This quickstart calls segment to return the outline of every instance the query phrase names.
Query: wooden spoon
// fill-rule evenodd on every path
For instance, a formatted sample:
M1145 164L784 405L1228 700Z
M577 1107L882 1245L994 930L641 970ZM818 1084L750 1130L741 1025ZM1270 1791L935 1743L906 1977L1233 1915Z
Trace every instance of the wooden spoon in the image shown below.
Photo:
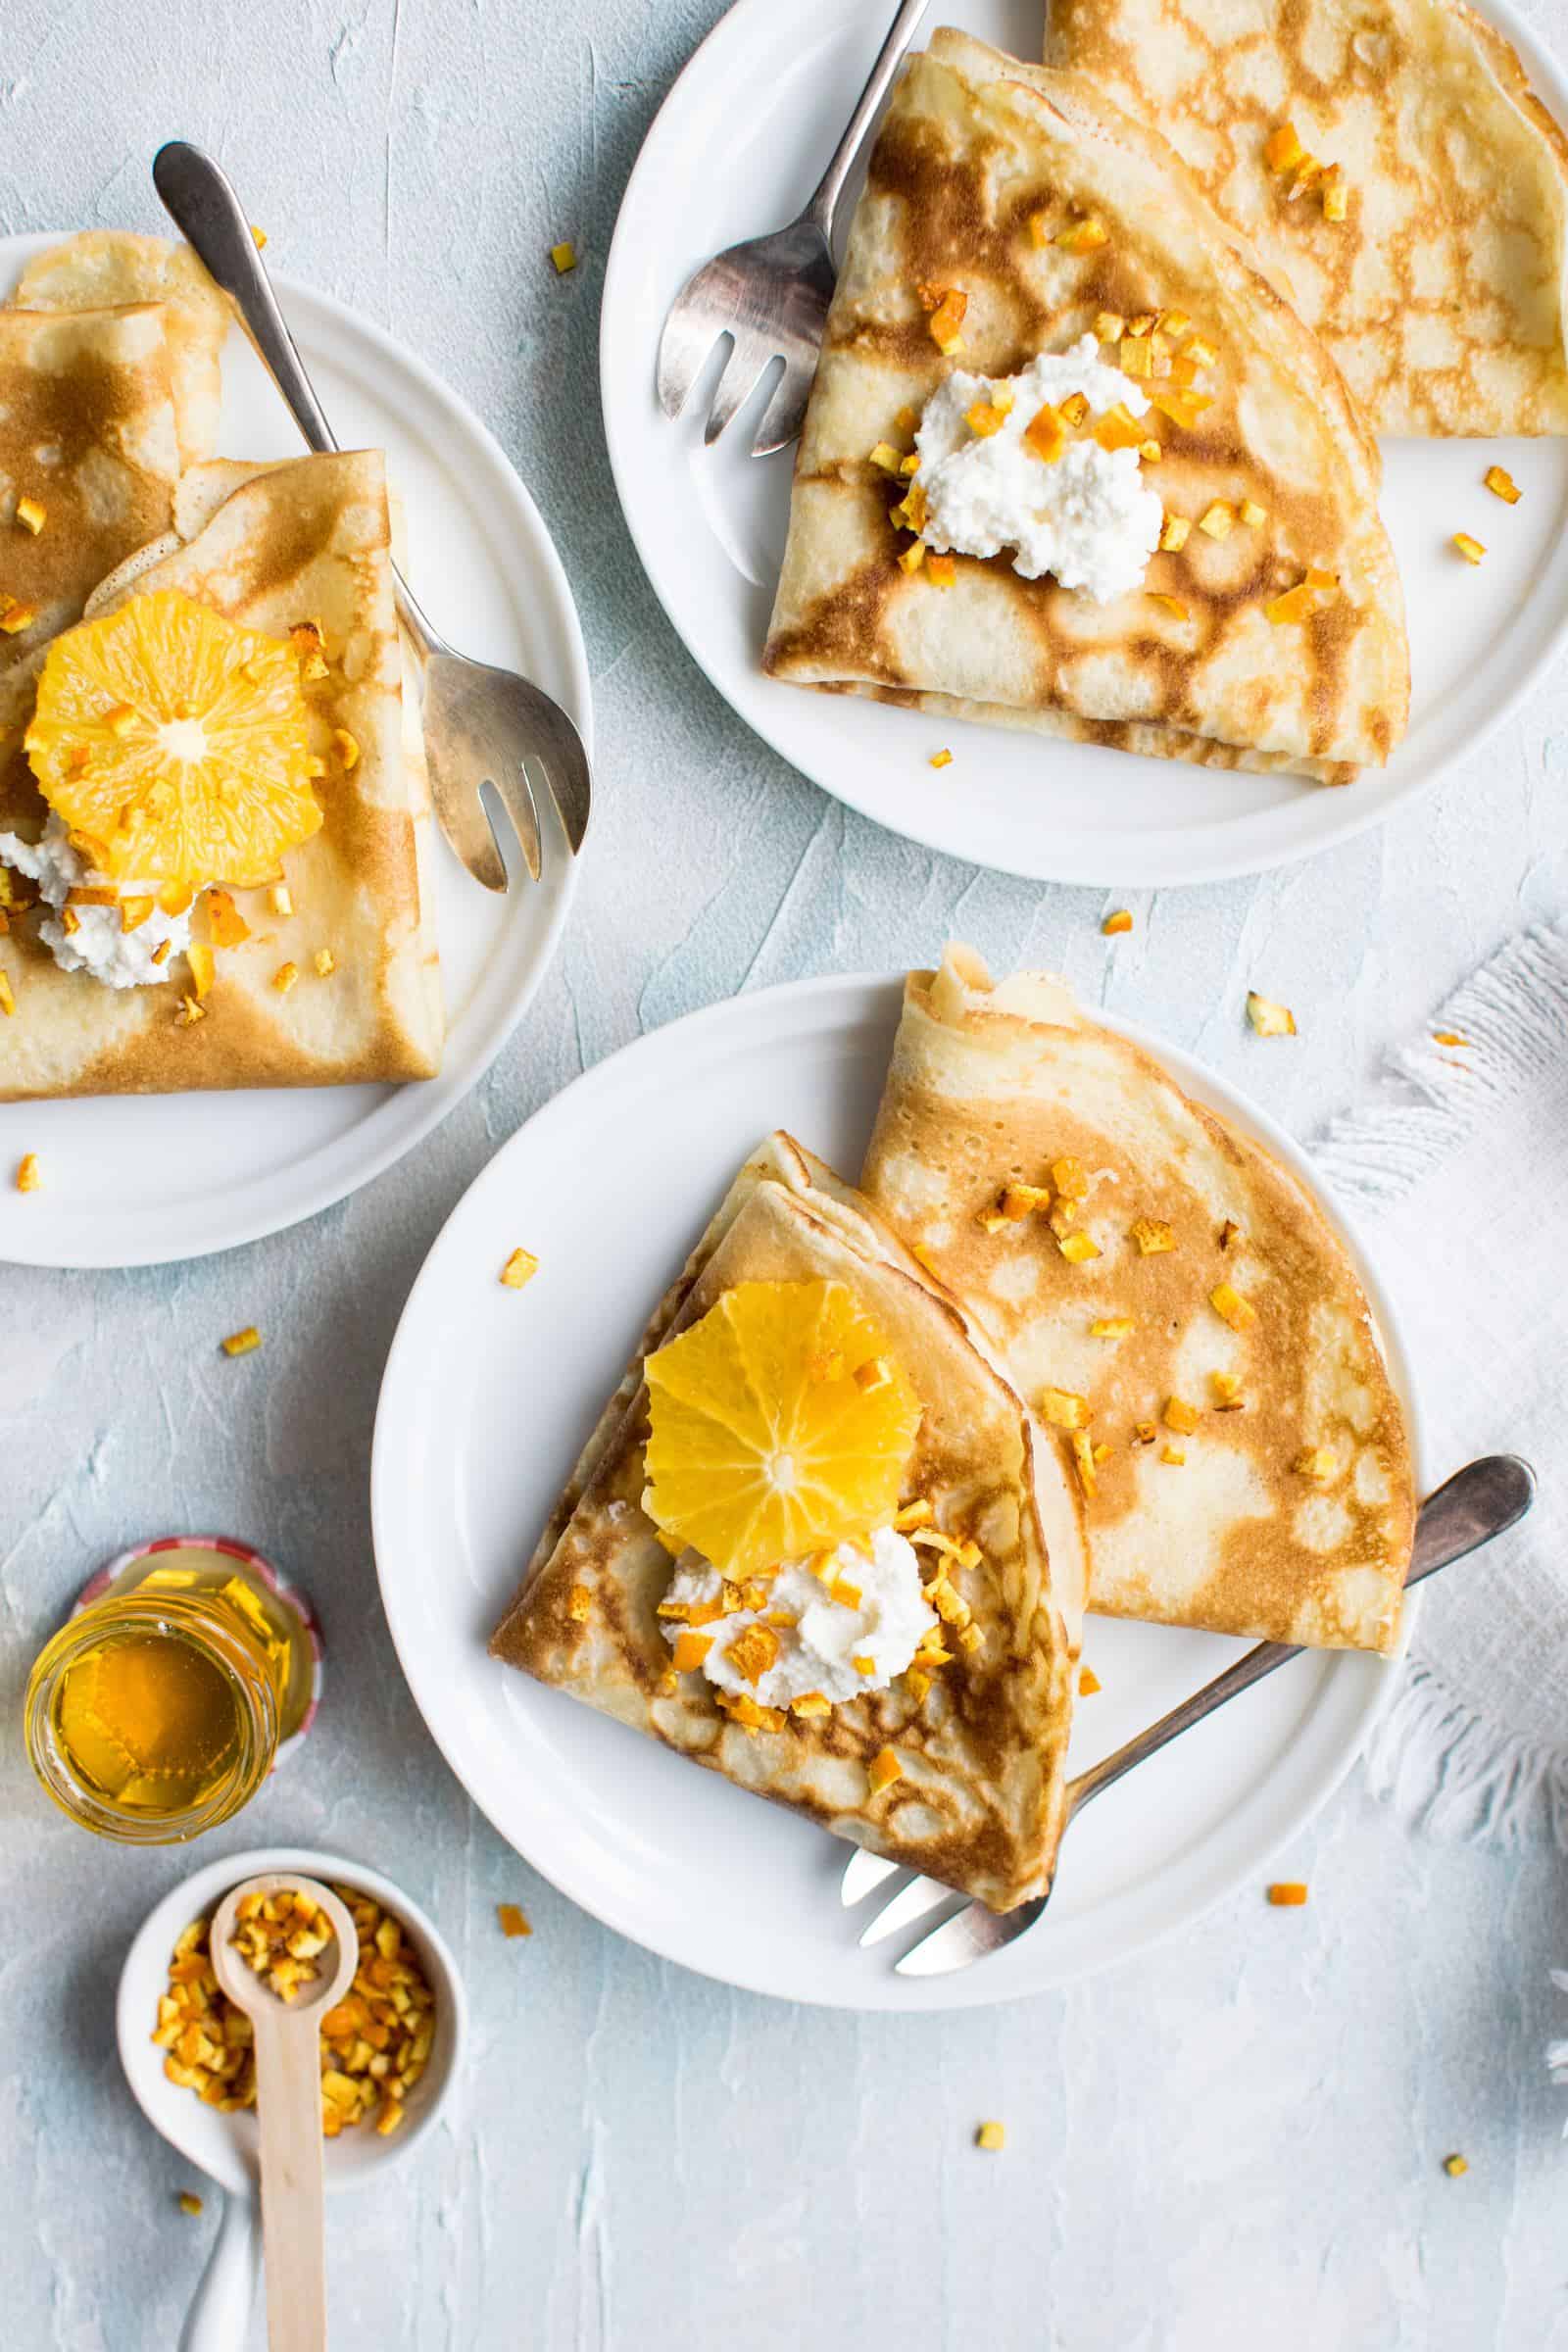
M220 1989L253 2023L260 2136L262 2220L270 2352L326 2352L321 2088L318 2041L321 2015L347 1993L358 1964L358 1936L348 1909L328 1887L306 1876L269 1874L246 1880L229 1892L214 1916L210 1936L211 1962ZM300 1891L323 1911L335 1938L316 1959L318 1974L287 2004L233 1944L237 1905L251 1893L273 1894L281 1890Z

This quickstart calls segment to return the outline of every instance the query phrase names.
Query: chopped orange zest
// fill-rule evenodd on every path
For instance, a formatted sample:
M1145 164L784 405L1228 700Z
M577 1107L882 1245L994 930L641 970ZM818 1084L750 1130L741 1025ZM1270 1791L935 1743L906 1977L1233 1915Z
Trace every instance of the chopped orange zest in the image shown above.
M47 511L40 502L28 496L22 496L18 500L15 512L15 518L18 524L35 537L41 532L47 517Z
M1308 1888L1304 1882L1278 1882L1270 1885L1267 1890L1267 1899L1270 1904L1277 1907L1299 1907L1305 1904L1308 1898Z
M700 1670L712 1644L712 1637L705 1636L684 1629L677 1637L672 1653L673 1663L677 1672L692 1672Z
M497 1917L504 1936L509 1939L517 1939L531 1936L531 1926L521 1909L514 1903L505 1902L497 1905Z
M297 983L299 974L297 965L291 961L285 961L272 976L271 986L278 994L286 996Z
M745 1628L728 1645L727 1657L744 1679L756 1687L777 1662L780 1645L776 1634L760 1623Z
M1042 1417L1054 1426L1069 1430L1082 1429L1087 1425L1090 1415L1088 1400L1079 1394L1049 1387L1041 1392L1039 1406Z
M1448 1030L1442 1030L1433 1033L1434 1041L1446 1048L1467 1048L1471 1042L1460 1033Z
M1169 612L1177 620L1186 620L1190 615L1188 606L1175 596L1160 592L1150 591L1148 600Z
M1098 1492L1098 1480L1094 1449L1086 1433L1081 1430L1070 1433L1069 1442L1082 1489L1086 1496L1092 1499Z
M1141 1255L1160 1253L1174 1250L1175 1243L1172 1227L1162 1221L1142 1217L1135 1221L1130 1230L1132 1238Z
M1087 1233L1079 1231L1058 1238L1058 1247L1063 1257L1073 1264L1080 1264L1098 1257L1102 1253Z
M213 951L202 943L193 942L187 947L186 954L195 997L198 1004L203 1004L213 989L216 968Z
M208 892L209 928L215 945L225 949L238 946L250 937L250 927L238 910L232 897L225 889L214 888Z
M1231 533L1235 519L1234 511L1227 502L1215 500L1198 521L1198 529L1214 540L1223 540Z
M1336 164L1325 173L1322 191L1322 207L1324 219L1331 223L1343 223L1348 216L1348 188L1340 166Z
M1267 511L1249 497L1243 501L1239 510L1239 517L1245 525L1255 528L1263 523L1267 518Z
M974 402L966 412L966 421L975 435L982 438L991 437L1000 429L1014 405L1009 395L995 401L982 399Z
M1185 1448L1166 1442L1162 1447L1160 1457L1163 1463L1173 1466L1183 1466L1187 1458Z
M930 314L928 324L932 338L944 355L952 355L959 346L959 333L968 306L968 295L959 289L950 289L943 293Z
M568 239L554 244L550 250L550 258L557 274L564 275L574 270L577 264L577 258L574 246Z
M35 1153L29 1152L23 1155L18 1163L15 1176L15 1188L20 1193L30 1193L40 1189L41 1181L38 1159Z
M991 2152L1000 2151L1004 2145L1004 2127L999 2121L986 2121L978 2126L975 2136L975 2143L978 2148Z
M520 1290L531 1280L538 1270L539 1260L533 1253L520 1246L514 1249L504 1266L499 1278L502 1285L514 1290Z
M934 587L945 588L951 586L956 578L956 559L950 554L934 554L929 557L925 567L926 575Z
M177 2197L178 2209L189 2218L197 2218L203 2213L203 2199L194 2192L182 2191Z
M1209 1293L1210 1302L1216 1313L1232 1328L1240 1332L1250 1328L1257 1321L1257 1309L1228 1282L1221 1282Z
M1134 927L1134 919L1130 910L1118 909L1107 915L1103 920L1101 927L1102 936L1115 936L1130 933Z
M899 1756L892 1748L884 1746L872 1759L866 1772L871 1794L877 1794L902 1777L904 1768Z
M1484 545L1467 532L1458 532L1453 535L1452 545L1468 564L1478 566L1487 552Z
M1022 439L1032 455L1045 464L1054 464L1059 460L1066 446L1066 430L1060 414L1051 403L1043 406L1025 428Z
M1086 1665L1080 1668L1078 1687L1079 1695L1086 1696L1099 1693L1102 1687L1101 1681L1091 1668Z
M121 904L122 932L129 933L139 928L151 915L155 903L151 896L134 896L123 899Z
M1484 485L1495 495L1510 505L1518 503L1522 494L1508 472L1500 466L1494 465L1487 471L1484 477Z
M1452 2152L1443 2160L1443 2170L1449 2179L1463 2177L1469 2170L1468 2162L1461 2153Z
M950 749L944 748L931 756L929 763L934 769L942 769L953 763L954 755Z
M1167 552L1178 552L1186 543L1192 527L1190 519L1182 516L1166 514L1158 544L1161 550Z
M1200 1411L1180 1397L1173 1396L1167 1399L1162 1416L1165 1425L1182 1436L1193 1434L1198 1428L1200 1417Z
M262 1346L261 1334L255 1326L249 1326L231 1334L221 1342L222 1350L230 1357L238 1357L258 1349Z
M1053 242L1068 251L1081 253L1100 249L1109 241L1108 232L1097 215L1091 215L1070 224L1056 234Z
M1261 1037L1295 1036L1298 1032L1294 1014L1288 1006L1266 999L1255 991L1250 991L1247 1000L1247 1016L1254 1032Z
M1091 1336L1101 1339L1118 1340L1130 1335L1137 1326L1133 1317L1123 1315L1095 1319L1090 1326Z
M592 1612L593 1596L589 1588L581 1584L573 1584L568 1592L565 1605L567 1618L575 1623L586 1623Z
M910 575L919 570L925 562L927 553L925 543L917 538L911 545L901 553L898 559L899 565L906 573Z
M1118 342L1125 332L1125 320L1118 315L1102 311L1096 319L1092 330L1098 342Z
M1097 418L1092 429L1092 437L1098 445L1108 452L1123 448L1140 448L1146 436L1146 427L1131 415L1123 404L1119 403Z

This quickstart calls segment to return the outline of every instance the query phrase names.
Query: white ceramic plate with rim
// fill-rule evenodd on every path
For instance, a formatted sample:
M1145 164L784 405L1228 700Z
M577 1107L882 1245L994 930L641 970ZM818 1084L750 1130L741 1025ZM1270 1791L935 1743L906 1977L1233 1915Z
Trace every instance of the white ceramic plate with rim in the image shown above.
M1403 580L1414 676L1409 733L1387 766L1343 789L1141 758L801 689L764 677L759 663L785 542L793 452L758 462L747 455L763 401L755 398L710 451L701 439L716 370L710 365L677 424L664 419L654 393L657 344L670 303L689 271L718 248L780 224L801 209L846 121L888 24L890 8L863 0L820 0L808 11L739 0L691 60L654 122L624 195L607 271L602 318L602 387L608 441L619 495L642 561L680 637L719 691L757 732L816 784L882 824L951 855L1035 879L1123 887L1200 883L1258 870L1333 846L1378 821L1470 752L1519 705L1568 632L1568 441L1386 441L1383 507ZM933 0L930 24L949 20L1020 58L1039 57L1045 0ZM1514 45L1547 106L1568 122L1568 81L1504 0L1481 2ZM1511 510L1482 487L1492 462L1508 467L1525 495ZM1486 562L1472 569L1449 544L1461 528L1487 544ZM954 764L933 771L929 756L948 745Z
M487 1656L486 1647L578 1450L622 1372L640 1329L744 1158L778 1124L845 1170L858 1169L884 1078L902 993L900 981L860 976L818 979L742 997L644 1037L576 1081L510 1140L452 1213L412 1291L383 1376L371 1468L374 1542L382 1597L401 1662L420 1710L454 1771L505 1838L585 1910L661 1955L745 1989L864 2010L973 2006L1019 1996L1108 1965L1187 1923L1250 1878L1330 1794L1353 1761L1397 1671L1370 1656L1321 1652L1291 1663L1103 1795L1070 1832L1051 1910L1033 1931L979 1966L946 1979L901 1980L892 1965L913 1936L862 1952L836 1891L850 1846ZM1209 1679L1244 1646L1222 1637L1091 1618L1084 1650L1105 1688L1077 1711L1070 1769L1081 1771ZM1311 1174L1286 1137L1187 1057L1118 1021L1198 1096L1260 1138L1304 1179ZM501 1287L498 1270L518 1243L537 1253L541 1269L521 1295ZM1410 1390L1384 1300L1363 1265L1402 1394Z
M440 1074L431 1082L0 1104L0 1260L71 1267L116 1267L196 1257L282 1230L358 1189L426 1135L477 1081L508 1038L544 975L573 897L576 868L555 820L545 810L545 879L532 886L508 835L505 841L513 887L503 899L474 884L437 835L437 920L449 1031ZM591 752L591 699L586 656L570 590L538 510L489 430L420 361L373 324L327 296L277 277L276 292L341 445L385 448L391 483L407 510L411 578L434 622L466 653L523 670L567 709ZM235 327L225 347L220 455L262 460L303 454L297 430L245 338ZM29 258L61 240L54 235L0 238L0 286L9 289ZM37 1152L44 1180L38 1193L19 1196L11 1179L22 1152Z

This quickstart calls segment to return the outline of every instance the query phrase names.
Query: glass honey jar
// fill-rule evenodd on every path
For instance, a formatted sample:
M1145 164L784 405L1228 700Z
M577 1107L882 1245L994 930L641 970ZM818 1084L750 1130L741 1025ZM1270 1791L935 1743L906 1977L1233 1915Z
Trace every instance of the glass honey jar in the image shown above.
M228 1539L179 1538L140 1546L99 1573L33 1665L24 1707L28 1756L45 1790L73 1820L101 1836L131 1843L182 1842L230 1818L245 1804L313 1718L319 1690L320 1648L309 1603L255 1553Z

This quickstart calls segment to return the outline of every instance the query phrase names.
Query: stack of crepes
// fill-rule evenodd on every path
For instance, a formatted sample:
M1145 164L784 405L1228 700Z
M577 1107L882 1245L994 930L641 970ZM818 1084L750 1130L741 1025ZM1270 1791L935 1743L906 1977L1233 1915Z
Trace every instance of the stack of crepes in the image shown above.
M299 648L311 771L319 777L319 821L262 887L217 909L199 895L192 917L193 956L172 955L155 985L114 986L58 962L39 934L40 907L16 865L0 863L0 1099L429 1076L439 1064L443 1022L429 876L430 809L416 688L396 624L391 584L392 519L381 454L367 451L259 466L215 462L228 306L186 249L118 232L92 232L42 255L25 270L0 323L0 832L29 850L44 837L50 813L24 744L51 648L87 615L107 616L145 598L149 617L182 598L271 644Z
M1026 973L995 989L976 957L955 947L938 971L912 974L858 1194L781 1134L750 1160L652 1319L543 1536L491 1647L498 1656L836 1833L1004 1909L1045 1890L1054 1866L1083 1607L1297 1643L1391 1649L1414 1523L1408 1442L1368 1302L1339 1234L1271 1153L1189 1098L1150 1055L1079 1014L1062 983ZM921 1547L914 1643L894 1650L887 1586L900 1544ZM859 1337L828 1346L788 1314L824 1283L854 1301ZM811 1521L823 1489L849 1478L860 1515ZM853 1672L831 1683L836 1601L847 1610ZM909 1410L902 1446L863 1408L891 1396ZM711 1352L727 1322L734 1344L720 1379Z

